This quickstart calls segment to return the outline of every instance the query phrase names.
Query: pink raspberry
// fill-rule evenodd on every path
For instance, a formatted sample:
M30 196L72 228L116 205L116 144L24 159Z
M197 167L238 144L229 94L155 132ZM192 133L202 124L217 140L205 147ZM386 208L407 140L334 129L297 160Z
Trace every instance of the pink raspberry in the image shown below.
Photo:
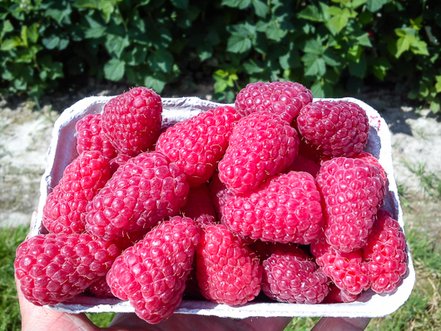
M218 303L223 303L232 306L242 305L252 300L259 294L261 287L261 283L262 271L259 259L241 239L234 236L223 224L213 224L205 227L196 254L196 272L198 284L202 295L208 300Z
M353 295L357 295L369 288L370 284L368 273L367 266L364 262L361 250L357 250L349 253L340 252L325 242L327 241L322 237L315 242L311 244L311 252L316 258L316 262L324 273L331 279L336 286L346 293Z
M266 259L262 262L263 270L262 291L271 299L281 302L314 304L322 302L329 292L328 278L318 267L312 258L306 256L294 246L281 250L276 250Z
M224 183L229 190L236 194L246 194L252 192L268 179L287 169L297 155L298 151L299 139L296 131L289 124L272 114L263 112L257 112L249 115L241 119L236 125L230 138L229 145L223 158L219 163L218 167L220 180Z
M161 97L152 90L144 87L135 87L126 92L115 97L108 101L104 107L102 118L102 127L104 132L113 145L120 153L134 156L151 148L158 138L161 126L162 118L162 104Z
M203 184L201 185L190 189L185 206L181 208L181 211L184 216L191 218L196 221L197 225L204 226L208 224L216 223L216 211L210 196L210 192L207 184Z
M372 283L371 288L377 293L391 293L395 291L399 285L407 270L407 257L405 237L397 221L390 216L386 211L380 210L378 214L378 218L370 235L367 244L363 249L364 258L367 264L370 278Z
M316 178L318 185L323 197L326 211L325 233L328 243L343 252L348 252L362 248L366 244L368 236L375 221L378 208L382 205L385 192L385 186L379 168L370 164L362 159L355 159L342 157L339 157L323 162L320 170Z
M117 154L117 152L112 144L108 138L104 134L102 128L101 120L102 116L101 114L88 114L76 123L76 143L78 154L80 154L84 151L90 151L90 150L102 152L104 156L110 158L114 158Z
M114 298L114 295L113 295L109 286L106 280L106 276L104 276L96 280L92 285L91 284L87 290L87 292L94 296L98 298Z
M117 241L124 239L136 240L143 236L148 230L164 218L177 214L186 201L189 188L185 177L175 165L169 163L165 156L157 152L144 152L130 159L119 168L107 183L88 205L86 217L86 231L107 240Z
M301 108L312 102L312 95L311 91L299 83L293 82L257 82L249 84L236 95L235 106L239 114L245 116L255 112L267 112L279 115L281 118L289 123L299 114Z
M233 107L227 106L222 106L202 113L192 118L177 123L160 135L156 145L156 150L166 155L171 162L176 163L181 170L187 175L191 186L196 186L208 181L215 170L218 162L223 156L228 145L228 140L235 124L240 118Z
M94 238L88 234L51 234L37 235L26 240L18 246L14 264L16 277L20 283L20 287L24 295L28 300L37 305L43 305L60 303L72 298L86 290L91 284L107 273L116 257L121 253L116 245Z
M62 177L60 181L49 194L43 210L43 216L42 220L43 224L49 232L58 233L80 233L84 231L85 227L85 222L84 218L87 205L106 183L112 175L112 171L110 165L110 160L98 151L85 151L70 163L65 169Z
M321 202L321 198L314 179L308 172L290 172L275 177L269 181L258 190L246 196L240 196L228 195L223 210L222 222L233 232L241 236L266 241L288 243L309 244L315 240L321 232L323 222Z
M135 313L142 319L154 325L171 316L180 303L184 292L187 279L191 271L196 247L200 237L199 230L195 223L189 218L176 216L159 224L146 234L144 238L124 251L115 261L107 275L107 281L114 295L123 300L128 300L135 309Z
M354 156L362 151L367 144L369 129L369 122L366 114L364 110L356 104L348 101L318 101L309 104L302 108L297 119L297 127L302 138L323 156L337 157L341 156L350 157Z

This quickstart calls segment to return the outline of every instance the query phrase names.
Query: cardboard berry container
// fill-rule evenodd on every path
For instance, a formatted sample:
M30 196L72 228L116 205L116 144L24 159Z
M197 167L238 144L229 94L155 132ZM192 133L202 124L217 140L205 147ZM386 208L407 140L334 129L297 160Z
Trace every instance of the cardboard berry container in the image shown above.
M362 294L357 301L350 303L322 304L295 304L272 302L254 301L239 307L232 307L201 300L184 300L175 313L182 314L209 315L221 317L237 318L283 316L290 317L380 317L385 316L399 309L406 301L410 295L415 282L415 272L410 254L408 249L408 271L400 286L394 293L386 295L379 295L370 290ZM40 197L38 207L32 218L30 236L45 232L42 223L42 211L48 194L60 179L66 166L77 156L76 147L75 125L78 120L87 114L102 112L104 104L113 97L94 96L82 99L64 111L55 123L47 158L46 168L41 181L40 190ZM362 101L352 98L343 99L356 103L365 110L369 120L370 127L368 144L365 150L377 157L387 173L389 184L384 206L400 224L402 229L404 225L403 216L397 191L397 187L394 177L392 162L391 139L390 132L386 123L377 111ZM193 97L163 98L163 126L165 127L196 115L201 112L211 109L221 104ZM49 307L57 310L71 313L96 312L135 312L129 302L116 299L101 299L82 295L64 303L54 305Z

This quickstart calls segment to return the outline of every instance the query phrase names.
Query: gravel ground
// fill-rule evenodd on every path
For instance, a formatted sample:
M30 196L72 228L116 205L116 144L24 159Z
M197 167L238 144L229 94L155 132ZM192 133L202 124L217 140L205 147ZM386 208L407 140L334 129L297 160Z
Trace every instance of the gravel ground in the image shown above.
M28 102L9 103L5 101L0 101L0 179L1 183L0 202L0 227L11 226L29 223L32 213L37 206L39 182L44 170L46 153L49 145L53 123L61 111L83 97L90 95L114 95L123 91L114 87L98 89L87 89L61 97L44 100L39 111L35 111L36 106ZM405 222L414 225L423 223L430 228L432 235L441 237L441 227L439 199L441 194L440 180L441 168L441 124L437 118L429 116L428 112L421 111L417 113L411 107L401 106L397 98L393 96L377 92L363 95L358 97L378 110L388 124L392 133L393 156L396 180L404 197L402 203L406 206ZM209 97L209 91L205 87L192 94L205 98Z

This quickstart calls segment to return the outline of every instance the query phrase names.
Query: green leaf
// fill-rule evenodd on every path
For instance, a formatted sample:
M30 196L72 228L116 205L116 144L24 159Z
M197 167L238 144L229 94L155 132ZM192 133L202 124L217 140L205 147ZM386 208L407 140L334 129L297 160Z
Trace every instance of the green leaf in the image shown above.
M367 32L356 37L356 41L357 40L359 45L365 46L368 47L372 47L372 46L371 42L369 38L369 34Z
M297 14L297 17L303 19L315 22L322 22L323 20L322 14L321 13L318 8L314 5L310 5Z
M333 35L337 35L348 23L348 22L350 15L349 11L346 9L342 10L338 9L331 19L326 22L326 25L328 29Z
M267 4L263 1L259 0L252 0L252 4L254 8L255 12L258 17L264 17L268 14L269 10L269 8Z
M364 78L366 74L367 69L367 65L365 56L363 54L357 62L350 62L348 68L349 66L349 71L352 76L360 78Z
M172 66L174 61L173 57L171 53L165 49L161 48L154 52L149 58L149 63L152 68L156 70L162 71L163 73L167 73L171 72Z
M144 85L147 87L152 89L158 93L161 93L163 90L166 84L166 82L165 80L158 77L151 76L147 76L145 79Z
M243 64L245 70L247 74L254 75L252 74L260 73L264 71L264 69L253 60L251 60L253 59L249 60Z
M111 56L115 56L120 59L122 53L127 46L129 46L130 43L127 36L123 36L112 34L107 34L105 44L105 46L107 50Z
M10 38L3 41L0 46L0 50L5 51L13 50L14 49L18 47L22 46L22 42L21 38L17 37L12 37L14 38Z
M2 23L1 21L0 24L2 24L2 28L0 34L0 40L8 33L13 31L15 29L9 20L7 20Z
M90 16L86 16L86 19L89 25L90 26L86 28L85 33L85 38L88 39L95 39L104 37L107 28L106 26L101 24Z
M373 64L373 73L378 79L383 80L384 80L387 74L387 73L391 66L389 62L384 58L379 58L378 60L377 58Z
M287 32L286 30L280 28L280 26L277 21L271 21L266 25L266 29L265 32L268 39L273 40L277 42L279 42L286 36Z
M171 0L171 3L177 8L182 9L186 9L188 8L188 4L189 4L188 0Z
M313 40L308 40L305 44L304 51L305 53L309 53L318 55L323 54L324 50L324 48L322 44L322 41L318 39L311 39Z
M307 54L301 58L305 65L305 70L304 72L305 76L323 76L326 72L326 64L323 58L313 54Z
M250 49L252 45L252 42L249 36L245 35L235 34L231 36L230 36L227 42L227 51L234 53L244 53Z
M117 59L113 58L104 65L104 77L109 80L114 81L118 81L122 79L124 75L125 69L125 62Z
M318 80L314 82L311 87L311 91L314 97L317 98L321 98L325 97L325 93L324 91L322 82L319 80Z
M234 8L243 9L247 8L251 3L251 0L223 0L221 4L222 5L223 5Z
M366 8L371 12L376 12L380 10L385 4L389 2L389 0L368 0L367 3Z
M436 77L435 75L436 82L435 86L435 90L437 93L441 93L441 75L437 75Z
M57 36L49 36L51 37L43 38L42 41L43 45L48 49L52 50L53 49L57 48L60 42L60 38Z

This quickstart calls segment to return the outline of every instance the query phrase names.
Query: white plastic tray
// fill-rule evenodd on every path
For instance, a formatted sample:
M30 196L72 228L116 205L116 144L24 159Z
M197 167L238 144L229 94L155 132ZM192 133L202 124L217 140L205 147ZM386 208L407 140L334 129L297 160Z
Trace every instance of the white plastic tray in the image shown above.
M406 301L410 295L415 282L415 273L411 257L409 252L408 257L408 272L401 285L395 293L388 295L378 295L371 291L363 293L357 302L333 304L294 304L270 302L252 302L240 307L235 307L203 301L183 301L176 313L185 314L208 315L236 318L280 316L292 317L321 316L348 317L379 317L387 315L399 309ZM40 187L40 197L37 212L33 214L30 236L41 233L42 210L49 191L59 182L65 167L76 157L75 123L86 114L101 112L105 103L113 97L104 97L98 96L82 99L64 111L55 123L50 146L47 157L47 163ZM366 150L376 156L388 174L389 188L385 201L385 206L403 227L404 223L392 167L392 157L390 132L386 123L377 111L362 101L352 98L343 98L349 101L355 102L365 110L369 119L370 126L369 139ZM193 97L163 98L163 126L168 126L174 123L215 107L221 104ZM80 296L66 303L50 306L54 309L71 313L94 312L135 312L129 303L115 299L99 299L91 297Z

